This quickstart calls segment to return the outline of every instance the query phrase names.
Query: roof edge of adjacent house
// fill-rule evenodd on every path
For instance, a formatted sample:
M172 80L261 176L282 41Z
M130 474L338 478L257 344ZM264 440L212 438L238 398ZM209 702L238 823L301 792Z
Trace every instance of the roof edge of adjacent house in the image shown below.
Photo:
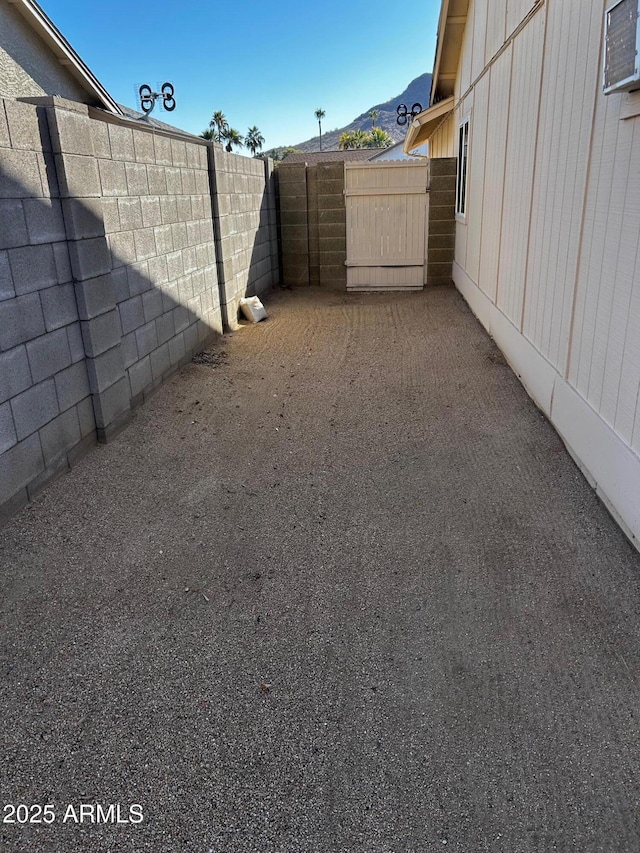
M19 12L29 25L51 50L61 65L90 93L94 96L99 104L107 110L117 115L122 115L122 111L113 99L40 6L33 0L7 0L10 4Z

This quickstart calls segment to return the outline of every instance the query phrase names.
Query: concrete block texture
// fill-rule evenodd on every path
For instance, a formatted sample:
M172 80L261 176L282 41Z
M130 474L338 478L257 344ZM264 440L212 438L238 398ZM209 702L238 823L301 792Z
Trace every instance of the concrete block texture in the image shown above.
M51 150L51 141L47 124L46 115L43 109L34 105L13 100L7 99L4 103L11 148L38 151Z
M44 463L47 468L53 465L59 460L66 457L66 452L79 443L81 439L80 425L76 408L72 407L55 418L42 428L40 432L40 437Z
M95 398L100 396L115 383L119 381L125 374L124 359L121 347L119 344L94 358L88 358L86 363L90 389Z
M50 193L43 191L43 185L41 177L40 162L43 157L36 152L7 149L2 149L2 168L0 172L0 198L21 198L42 197Z
M11 400L11 406L18 439L21 440L35 432L59 414L59 407L54 380L49 378L45 381L34 385Z
M107 196L119 197L127 195L127 183L125 167L125 163L117 161L100 159L98 161L102 195Z
M41 292L40 296L46 330L51 331L68 325L78 320L78 313L73 283L67 283L49 288Z
M33 382L31 375L26 348L23 344L0 354L0 404L15 396L30 386Z
M99 197L101 193L101 186L97 160L91 157L69 154L55 154L55 163L61 197L68 198Z
M133 140L133 132L131 128L113 123L108 124L109 139L111 151L111 155L114 160L119 160L133 162L135 161L135 152Z
M71 364L71 356L66 329L62 328L55 331L48 333L28 342L26 346L31 374L34 382L39 382L51 376L67 367Z
M41 199L26 199L22 202L30 244L53 243L66 240L65 221L60 200L53 198L45 198Z
M5 452L17 443L17 438L14 421L11 409L10 402L0 404L0 454Z
M66 236L70 239L75 240L105 236L105 226L102 200L98 198L71 198L62 200L62 209L64 213L64 225L66 229Z
M0 504L7 502L22 488L35 479L44 469L44 463L39 435L34 434L14 446L0 456Z
M91 122L87 114L59 108L49 107L47 111L52 150L56 153L66 153L95 157L94 137L92 131Z
M9 249L8 255L14 289L17 295L21 295L52 286L57 283L58 279L53 250L51 244L45 244Z
M54 379L60 409L64 411L75 405L90 395L90 391L86 366L85 361L82 360L57 373Z
M85 240L74 241L69 243L69 251L73 275L78 280L85 280L103 275L111 271L111 255L105 238L93 238Z
M143 393L146 388L151 384L153 378L152 376L150 355L147 355L135 364L130 367L128 371L128 375L130 386L130 393L132 399Z
M103 441L108 439L111 434L110 426L121 421L122 417L130 411L130 388L127 375L123 375L121 378L99 395L94 396L93 403L96 427L98 431L99 439Z
M116 303L116 283L113 275L104 275L84 281L77 282L75 286L75 293L79 320L90 320L113 309Z
M0 303L6 299L12 299L16 294L11 275L11 268L9 265L9 256L6 252L0 251Z
M41 335L45 332L45 326L41 303L37 292L23 296L19 296L15 298L0 302L0 350L7 350Z
M101 314L90 320L80 322L86 356L93 358L119 345L122 334L118 309L115 308L107 313Z
M24 246L29 242L26 220L22 201L18 199L0 199L0 249Z
M141 129L133 131L133 139L136 162L140 163L151 164L155 164L155 153L154 136L153 132Z

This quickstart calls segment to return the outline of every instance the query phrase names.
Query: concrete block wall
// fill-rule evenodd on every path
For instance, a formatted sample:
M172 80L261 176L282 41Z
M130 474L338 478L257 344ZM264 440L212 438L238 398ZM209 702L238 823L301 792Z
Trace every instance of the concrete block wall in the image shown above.
M55 159L56 138L51 138L45 107L10 100L0 100L0 324L0 518L31 499L43 484L68 467L78 454L96 441L96 427L80 318L75 297L73 265L66 233L66 205L64 188L59 184Z
M317 165L318 240L319 248L318 261L320 286L330 289L346 290L346 208L344 192L345 186L345 168L343 162L337 163L322 163Z
M346 290L346 210L344 194L344 162L323 163L312 166L283 163L278 166L282 251L283 282L291 286L319 285L328 289Z
M212 145L212 190L218 242L218 272L221 284L223 314L227 325L232 328L236 325L240 299L246 295L260 295L279 282L279 273L276 222L276 199L273 161L249 158L224 151L220 145Z
M102 121L93 116L91 132L99 177L104 230L110 258L112 301L102 309L100 334L119 336L128 396L133 407L161 384L176 367L184 364L213 333L223 331L217 276L207 151L207 144L176 138L144 126ZM114 320L113 325L105 315L105 311Z
M456 158L441 158L430 160L430 188L427 259L427 286L451 285L455 242L455 196L457 163Z
M307 168L305 164L285 164L278 165L278 174L282 255L282 275L284 284L290 286L308 286L310 282L310 258L307 180Z
M29 501L44 484L71 465L96 440L109 440L128 420L133 408L223 329L222 307L247 292L262 292L279 280L273 164L227 155L222 159L221 197L213 196L213 144L107 116L101 111L55 96L20 101L0 99L0 488L0 521ZM228 275L228 288L220 287L218 268Z

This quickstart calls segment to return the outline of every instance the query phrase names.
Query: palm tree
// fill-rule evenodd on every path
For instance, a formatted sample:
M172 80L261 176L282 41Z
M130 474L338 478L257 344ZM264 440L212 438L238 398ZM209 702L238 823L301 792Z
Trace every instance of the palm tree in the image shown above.
M322 151L322 136L321 121L325 116L325 111L320 108L315 110L314 115L318 121L319 129L320 151Z
M226 117L222 111L214 111L209 127L214 131L213 135L213 139L218 142L221 142L224 137L224 130L228 127L228 123Z
M249 128L245 140L245 145L251 151L251 155L255 157L257 151L261 150L265 140L256 125Z
M369 116L372 120L372 130L375 126L375 122L376 120L379 116L379 110L375 109L374 109L369 112Z
M209 128L210 129L205 129L200 135L200 137L210 141L215 139L215 132L213 129Z
M366 147L377 148L389 148L393 143L391 136L381 127L375 127L367 134L368 140Z
M226 142L225 150L230 153L233 151L233 146L243 147L243 138L236 129L231 128L227 125L221 132L221 140Z

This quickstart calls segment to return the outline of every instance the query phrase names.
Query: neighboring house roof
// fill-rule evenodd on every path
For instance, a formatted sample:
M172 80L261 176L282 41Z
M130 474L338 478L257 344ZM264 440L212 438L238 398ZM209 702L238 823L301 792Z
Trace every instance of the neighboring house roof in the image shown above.
M178 133L185 136L199 138L199 136L190 133L182 129L140 112L122 104L118 104L119 109L124 117L138 121L143 125L145 124L160 130L168 131L174 134Z
M114 100L104 88L39 5L33 0L9 0L12 6L46 45L54 55L61 66L96 100L96 104L117 115L121 115L122 111Z
M366 161L371 159L377 154L386 149L347 149L343 150L338 150L322 152L302 152L292 153L286 156L282 162L291 163L305 163L308 165L313 165L324 162Z
M424 144L420 146L420 150L414 150L411 154L404 152L404 141L401 141L375 154L369 159L373 161L400 160L411 160L415 161L421 157L428 157L428 146Z

